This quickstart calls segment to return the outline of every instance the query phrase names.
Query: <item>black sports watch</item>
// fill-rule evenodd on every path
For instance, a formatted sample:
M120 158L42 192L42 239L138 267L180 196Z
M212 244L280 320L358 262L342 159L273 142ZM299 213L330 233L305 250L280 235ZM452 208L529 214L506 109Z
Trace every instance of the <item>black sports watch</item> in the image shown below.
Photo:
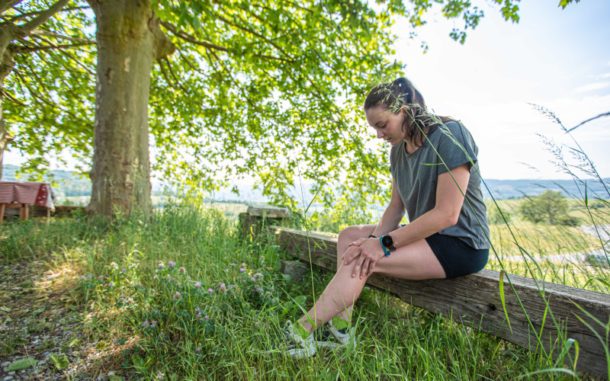
M396 247L394 245L393 238L389 235L385 235L381 237L381 242L385 248L386 246L386 248L391 251L395 251L396 249Z

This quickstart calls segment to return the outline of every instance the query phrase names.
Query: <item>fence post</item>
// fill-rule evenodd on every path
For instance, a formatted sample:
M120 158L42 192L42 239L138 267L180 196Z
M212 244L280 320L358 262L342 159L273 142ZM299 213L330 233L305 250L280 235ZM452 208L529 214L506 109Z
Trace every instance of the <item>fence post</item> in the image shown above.
M241 234L245 237L248 236L252 238L266 230L272 225L281 226L288 226L290 214L289 209L269 206L259 206L261 207L250 206L246 213L239 214L239 221Z

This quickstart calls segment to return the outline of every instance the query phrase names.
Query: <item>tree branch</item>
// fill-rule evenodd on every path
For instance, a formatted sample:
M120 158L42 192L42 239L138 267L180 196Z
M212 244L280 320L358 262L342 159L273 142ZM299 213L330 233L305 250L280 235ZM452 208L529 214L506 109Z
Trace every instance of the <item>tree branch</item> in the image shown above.
M0 14L4 13L7 10L12 7L13 7L23 1L24 0L3 0L1 1L0 2Z
M9 22L13 22L20 19L40 14L45 11L37 11L35 12L28 12L13 16L5 16L7 17L0 16L0 18L7 20ZM89 6L81 6L79 7L72 7L64 8L58 11L59 12L67 12L75 10L87 9L91 9L90 8Z
M4 89L2 89L1 91L0 89L0 93L2 97L6 97L10 99L13 102L17 104L22 107L26 107L26 104L23 103L12 96L9 92Z
M43 103L53 108L54 109L58 109L73 117L75 119L81 119L70 111L46 99L40 94L35 90L30 87L25 79L19 70L15 70L16 75L20 78L21 82L28 90L28 91L33 98L38 100L41 103ZM42 81L34 71L26 65L26 66L33 75L42 85Z
M55 38L61 40L66 40L71 41L77 43L88 43L95 44L95 42L87 39L81 38L77 38L56 33L42 30L35 30L30 33L30 37L34 38L49 37Z
M215 15L219 20L225 23L238 29L242 30L251 34L268 43L274 47L286 57L292 57L286 53L283 49L274 42L257 32L241 25L233 23L226 19L220 15Z
M175 74L172 69L171 63L168 58L164 58L168 67L168 69L175 82L179 88L180 89L186 94L189 92L180 84L180 81Z
M53 50L57 49L59 50L63 49L89 45L94 45L94 42L88 42L86 43L75 44L55 45L35 46L27 47L23 46L11 45L13 50L17 53L27 53L31 52L49 50Z
M194 37L181 31L178 31L176 27L170 23L161 20L161 24L173 34L178 37L196 45L202 46L210 49L214 49L223 51L227 52L231 52L231 50L227 48L214 44L208 41L202 40L198 40Z
M46 10L40 13L37 17L23 25L18 28L18 33L22 36L28 35L30 33L45 22L51 17L58 11L64 7L70 0L58 0L56 3Z

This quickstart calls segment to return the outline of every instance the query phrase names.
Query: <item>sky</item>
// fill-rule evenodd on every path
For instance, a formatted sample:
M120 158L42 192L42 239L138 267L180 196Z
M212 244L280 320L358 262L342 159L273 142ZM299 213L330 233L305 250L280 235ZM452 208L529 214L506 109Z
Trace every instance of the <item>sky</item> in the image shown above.
M394 30L399 37L395 44L396 58L405 63L407 75L423 94L429 107L438 114L451 116L462 121L472 133L479 147L479 163L483 177L489 179L565 179L570 178L551 162L553 156L545 146L540 135L558 144L574 144L570 136L564 134L560 128L533 108L530 103L542 106L554 112L569 128L588 118L610 111L610 23L606 22L610 14L610 0L583 0L563 10L557 6L558 0L523 0L520 4L520 22L515 24L503 20L498 9L490 5L477 28L469 31L466 42L463 46L448 37L452 27L459 24L437 15L429 17L429 24L418 29L419 39L408 38L411 30L405 22L397 23ZM610 177L610 116L580 127L572 135L592 160L603 177ZM18 152L6 152L4 163L18 164L24 161ZM428 45L430 50L424 54L420 45L423 39ZM478 0L475 4L492 4Z
M532 107L531 103L542 106L554 112L566 127L570 128L591 117L610 111L610 23L606 22L610 14L610 0L584 0L563 10L557 6L559 0L523 0L520 5L520 20L518 24L504 21L496 7L485 8L485 16L475 30L469 30L465 45L460 45L449 37L450 28L461 25L437 16L418 31L418 39L409 39L410 29L398 23L394 27L399 37L395 44L396 58L406 64L406 74L424 96L429 107L437 114L451 116L462 121L473 135L479 148L479 162L483 177L490 179L565 179L570 178L551 162L554 158L543 142L541 135L559 145L566 144L574 147L573 137L593 161L602 177L610 177L610 117L601 118L575 130L572 137L563 133L560 127ZM424 54L420 45L423 39L430 49ZM566 159L571 160L571 155L565 154Z

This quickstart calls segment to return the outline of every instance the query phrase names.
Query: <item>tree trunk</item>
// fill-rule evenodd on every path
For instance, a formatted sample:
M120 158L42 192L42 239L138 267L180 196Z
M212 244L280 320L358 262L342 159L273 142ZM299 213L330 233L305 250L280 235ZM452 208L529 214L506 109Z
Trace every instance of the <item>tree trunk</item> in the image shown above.
M12 25L8 24L0 28L0 180L2 179L3 169L3 155L8 145L12 140L12 136L8 133L3 116L3 106L4 98L3 85L5 79L12 69L14 64L13 60L14 52L9 48L9 44L14 37L13 29Z
M91 171L92 193L88 209L96 214L111 215L118 213L129 214L136 210L151 211L151 192L148 133L148 107L151 69L155 59L170 54L174 47L158 28L159 23L151 9L149 1L89 0L96 15L97 31L96 35L98 52L96 96L96 110L93 166Z

